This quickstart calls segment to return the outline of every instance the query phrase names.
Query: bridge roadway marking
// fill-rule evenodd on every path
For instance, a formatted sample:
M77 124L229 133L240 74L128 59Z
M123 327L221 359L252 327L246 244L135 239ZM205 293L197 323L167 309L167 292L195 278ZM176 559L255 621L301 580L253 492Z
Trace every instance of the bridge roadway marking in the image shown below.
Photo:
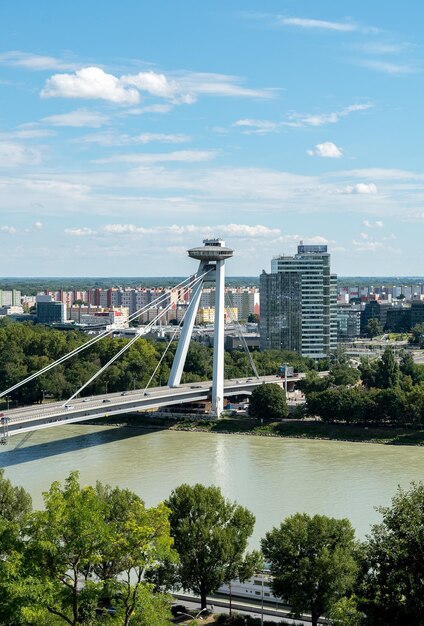
M59 402L43 405L33 405L3 412L4 417L7 421L9 436L16 434L57 426L67 423L74 423L109 416L113 416L142 409L149 409L157 407L168 406L190 401L200 401L210 398L212 382L208 381L171 388L167 387L152 388L147 395L139 391L131 391L124 395L115 393L93 397L89 399L80 399L72 401L72 409L63 409L63 403ZM283 387L285 381L275 376L265 376L258 379L234 379L226 381L224 389L226 396L238 395L242 393L250 394L254 388L263 383L277 382ZM301 374L299 376L287 379L287 383L296 381L305 376ZM98 403L93 406L94 401Z

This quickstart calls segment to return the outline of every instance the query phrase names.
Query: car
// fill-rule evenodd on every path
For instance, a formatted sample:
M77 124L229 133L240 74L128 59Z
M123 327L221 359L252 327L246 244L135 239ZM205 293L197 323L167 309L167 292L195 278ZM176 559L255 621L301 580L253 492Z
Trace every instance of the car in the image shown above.
M90 397L85 397L87 398L83 398L82 401L84 402L88 402L92 400L92 398Z
M128 395L128 392L126 391L124 391L119 395L124 396Z
M68 410L74 409L74 406L73 405L65 404L64 407L67 411Z
M145 391L144 396L150 396L150 393L146 392Z
M193 389L202 389L202 386L200 385L191 385L190 388Z
M110 399L106 398L104 400L103 398L103 403L110 403L111 401Z
M246 378L246 382L251 382L254 380L252 378L248 378L247 380Z

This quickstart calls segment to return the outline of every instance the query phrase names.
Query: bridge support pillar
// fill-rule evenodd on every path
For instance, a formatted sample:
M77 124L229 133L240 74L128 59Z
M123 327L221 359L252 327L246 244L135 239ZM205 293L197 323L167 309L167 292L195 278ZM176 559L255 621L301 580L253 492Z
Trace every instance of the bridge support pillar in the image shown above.
M215 416L219 417L223 411L224 391L224 333L225 299L225 261L216 261L216 282L215 305L214 340L213 365L212 405L212 411Z
M225 246L225 242L219 239L207 239L203 241L204 245L189 250L188 253L191 258L199 259L200 263L197 275L199 277L214 268L216 280L214 339L212 399L212 414L219 419L223 409L224 397L224 334L225 298L225 260L233 256L233 251ZM195 320L199 305L203 283L202 278L193 291L190 301L168 382L168 387L177 387L180 383Z
M201 279L194 288L190 297L190 302L185 316L179 341L168 381L168 387L178 387L180 383L183 370L190 342L200 301L203 285L203 279ZM199 277L205 273L206 262L200 261L199 268L196 276Z

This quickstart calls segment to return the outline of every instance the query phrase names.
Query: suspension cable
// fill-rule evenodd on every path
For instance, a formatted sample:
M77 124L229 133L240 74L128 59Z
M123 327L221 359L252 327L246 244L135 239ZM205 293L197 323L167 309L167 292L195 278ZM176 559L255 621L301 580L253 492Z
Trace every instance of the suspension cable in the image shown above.
M116 354L85 383L61 406L64 406L73 399L103 372L115 361L134 343L142 336L146 334L155 324L159 320L171 309L173 304L171 301L167 306L146 325L142 332L139 332ZM204 275L194 278L188 289L192 289L195 284L201 280L202 280Z
M243 348L247 354L253 371L256 378L259 379L260 377L259 375L251 353L248 347L240 325L233 315L232 308L232 304L227 293L225 293L225 297L227 301L228 309L231 320L235 327L237 333L241 342Z
M28 382L29 382L59 365L73 356L86 349L107 336L111 335L116 330L116 326L115 328L104 331L70 352L36 372L27 377L23 380L0 393L0 398L7 395ZM129 316L127 321L131 321L139 317L144 313L152 309L169 296L166 292L147 305L144 306ZM177 289L181 287L188 281L188 284L184 286L191 289L195 281L201 278L196 276L196 280L190 277L185 279L174 287L173 289ZM123 320L118 323L118 327L123 325ZM201 277L205 276L209 272L205 272Z
M153 379L163 360L168 350L178 331L181 330L181 327L187 312L187 308L183 314L182 318L171 337L158 363L149 380L144 389L144 393L149 388L150 384Z

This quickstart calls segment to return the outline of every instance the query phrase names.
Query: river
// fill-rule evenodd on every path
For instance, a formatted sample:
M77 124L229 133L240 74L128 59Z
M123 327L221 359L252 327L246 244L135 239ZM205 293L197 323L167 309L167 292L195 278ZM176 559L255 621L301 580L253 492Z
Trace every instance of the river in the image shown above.
M424 449L417 447L401 447L362 443L352 443L174 431L141 431L137 429L78 424L37 431L26 437L14 436L0 451L0 465L15 485L21 485L32 495L34 508L42 508L42 492L48 489L53 480L63 481L71 470L79 469L83 484L94 484L96 480L131 489L141 496L150 507L168 496L172 489L184 482L220 485L225 496L249 508L256 515L256 527L250 546L257 547L265 533L287 516L297 512L318 513L350 519L359 538L363 538L380 518L374 507L378 505L389 505L398 485L407 488L412 481L424 480Z

